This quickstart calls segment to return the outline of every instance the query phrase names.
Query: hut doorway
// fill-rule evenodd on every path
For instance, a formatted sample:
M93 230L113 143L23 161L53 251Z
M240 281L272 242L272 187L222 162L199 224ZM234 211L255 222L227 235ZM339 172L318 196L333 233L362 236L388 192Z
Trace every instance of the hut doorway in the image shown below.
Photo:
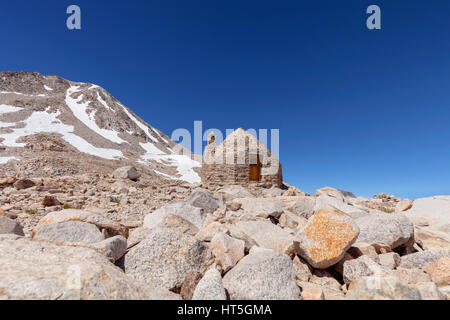
M249 180L252 181L260 181L261 171L260 173L261 164L260 162L259 155L250 155L249 176Z

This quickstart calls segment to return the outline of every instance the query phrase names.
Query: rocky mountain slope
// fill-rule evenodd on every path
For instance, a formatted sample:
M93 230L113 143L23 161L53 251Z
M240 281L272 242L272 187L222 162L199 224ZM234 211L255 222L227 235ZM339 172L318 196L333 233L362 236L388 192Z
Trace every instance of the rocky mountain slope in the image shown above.
M1 166L0 173L7 175L13 173L26 176L70 175L89 172L98 174L111 172L115 168L130 164L139 167L141 172L156 179L177 179L193 183L200 181L197 171L200 166L199 162L192 160L190 156L183 155L188 153L161 132L143 121L104 89L93 84L72 82L57 76L28 72L0 72L0 162Z

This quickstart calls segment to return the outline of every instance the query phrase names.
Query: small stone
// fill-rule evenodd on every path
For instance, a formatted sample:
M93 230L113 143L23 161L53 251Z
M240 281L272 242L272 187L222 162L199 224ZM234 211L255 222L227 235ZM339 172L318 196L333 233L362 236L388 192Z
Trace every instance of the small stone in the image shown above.
M145 216L143 226L148 229L153 229L161 227L165 219L169 214L176 215L191 223L199 229L202 228L203 223L205 218L203 214L202 209L182 202L177 202L168 204Z
M15 189L20 190L27 189L35 186L36 185L35 182L29 179L19 179L21 180L17 180L13 185Z
M89 246L105 256L113 263L121 258L125 253L127 249L127 239L122 236L118 235L93 244Z
M295 272L296 280L298 281L302 281L307 282L312 276L312 268L302 259L297 256L295 256L293 260L294 272Z
M45 207L52 207L57 206L61 204L55 197L51 196L45 196L43 200L42 205Z
M400 266L403 268L425 268L440 259L446 257L450 257L450 248L445 249L433 249L402 256L401 258L401 262Z
M408 210L412 208L413 204L413 201L408 199L401 199L397 204L395 208L395 212L397 213L399 212L403 212Z
M17 222L5 216L1 215L0 218L0 234L13 234L21 236L24 236L24 234L22 226Z
M203 209L205 213L213 213L219 206L217 202L208 190L202 188L198 188L193 191L188 200L188 203L192 206L197 207Z
M302 291L301 295L303 300L324 300L324 294L322 289L318 287L306 287L302 289Z
M328 272L324 270L317 270L313 273L315 274L310 278L309 282L312 283L327 287L332 288L338 291L340 290L341 284Z
M164 227L177 229L179 231L193 236L197 234L199 230L197 227L188 221L179 216L171 214L168 214L161 225Z
M241 203L242 209L249 213L253 216L262 218L266 219L272 217L278 219L284 211L280 204L272 200L261 198L244 198L242 199L236 199L233 201Z
M203 241L210 242L214 236L218 233L227 233L228 231L228 227L223 224L219 222L213 222L206 225L206 220L205 222L205 226L196 234L196 238L201 241Z
M129 236L127 240L127 247L128 249L131 248L136 245L143 240L150 234L151 230L144 227L139 227L137 228L136 228L131 231Z
M430 276L433 282L438 286L450 286L450 258L446 257L445 258L441 258L426 268L426 271Z
M226 205L227 209L231 210L232 211L238 211L240 208L241 210L242 204L238 202L231 200L233 201L227 201Z
M430 276L422 270L417 268L407 269L399 267L395 270L391 271L394 275L398 277L400 280L409 284L414 284L422 282L430 282L431 280Z
M198 283L196 287L193 295L191 300L227 300L226 292L223 284L221 275L219 271L213 266L208 269L208 270L203 277Z
M421 294L422 300L446 300L445 297L439 290L435 283L431 282L422 282L424 283L419 283L412 285L412 287L417 288Z
M211 245L212 251L216 258L216 263L222 267L223 272L227 272L237 264L239 260L243 258L245 254L244 250L245 248L245 242L242 240L235 239L223 233L218 233L213 237L211 241Z
M112 174L114 178L124 179L137 180L141 175L137 170L135 167L131 166L124 166L126 167L122 167L115 170Z
M202 275L200 272L196 271L192 271L188 272L184 281L181 287L180 294L183 300L191 300L198 283L202 279Z
M374 261L378 263L379 263L379 257L376 249L374 245L369 244L365 243L354 243L351 248L349 248L347 252L355 258L355 259L363 255L365 255L369 257Z
M350 284L346 297L347 300L421 300L422 298L419 290L409 286L398 278L393 276L371 276L369 277L364 277Z
M349 260L344 263L343 270L343 279L346 284L349 284L354 281L366 276L381 275L383 272L382 268L375 262L367 256L364 255L354 260Z
M294 252L294 237L287 231L266 220L261 220L257 221L239 221L230 229L231 236L235 238L244 240L249 246L254 245L270 249L273 249L286 254L293 256Z
M400 265L401 261L401 256L394 252L392 252L388 253L382 254L378 256L379 260L379 264L387 269L392 270L396 268Z

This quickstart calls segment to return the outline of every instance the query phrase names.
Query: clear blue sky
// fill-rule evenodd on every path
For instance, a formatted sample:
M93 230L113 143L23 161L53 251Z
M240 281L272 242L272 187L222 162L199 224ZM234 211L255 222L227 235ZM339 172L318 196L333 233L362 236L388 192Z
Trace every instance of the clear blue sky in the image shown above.
M193 129L193 120L202 120L205 128L280 128L280 153L285 181L311 193L325 185L352 191L358 195L369 196L381 192L412 198L440 194L450 194L450 1L362 0L329 1L273 0L210 0L106 1L64 0L32 1L16 0L3 2L0 11L0 70L25 70L58 75L76 81L95 83L105 88L146 121L169 135L176 128ZM371 4L380 5L382 12L382 31L370 31L365 27L366 9ZM66 7L77 3L82 9L82 31L66 30Z

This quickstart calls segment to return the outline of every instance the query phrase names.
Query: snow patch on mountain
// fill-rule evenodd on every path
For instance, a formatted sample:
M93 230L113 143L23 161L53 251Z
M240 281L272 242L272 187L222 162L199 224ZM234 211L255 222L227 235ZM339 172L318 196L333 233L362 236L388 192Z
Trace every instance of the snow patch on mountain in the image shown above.
M96 92L97 94L97 98L100 103L107 109L113 112L115 112L115 110L108 105L102 98L98 92Z
M72 98L71 95L80 91L78 86L71 86L67 91L65 100L67 105L71 110L75 117L77 118L89 128L98 134L107 139L115 143L121 144L128 142L118 137L118 132L111 130L103 129L97 126L95 119L96 110L91 111L93 112L88 113L88 107L91 102L80 102L83 98L82 94L76 99Z
M24 108L12 106L10 105L0 104L0 115L8 113L16 112L21 110Z
M149 128L145 125L142 123L128 111L126 107L121 104L120 105L124 111L127 115L138 127L144 131L149 138L155 142L158 142L158 140L150 134Z
M44 132L61 134L63 139L80 151L89 154L107 159L113 159L122 158L123 156L122 152L118 150L102 148L98 148L92 145L82 138L73 133L74 127L63 123L57 118L60 114L60 110L53 114L49 112L50 106L44 111L34 111L29 118L23 121L26 127L22 128L12 128L13 131L9 133L0 134L0 138L4 139L2 144L9 147L25 147L25 143L18 143L17 140L22 137Z
M14 157L0 157L0 164L5 164L10 161L13 160L19 160L18 158Z

